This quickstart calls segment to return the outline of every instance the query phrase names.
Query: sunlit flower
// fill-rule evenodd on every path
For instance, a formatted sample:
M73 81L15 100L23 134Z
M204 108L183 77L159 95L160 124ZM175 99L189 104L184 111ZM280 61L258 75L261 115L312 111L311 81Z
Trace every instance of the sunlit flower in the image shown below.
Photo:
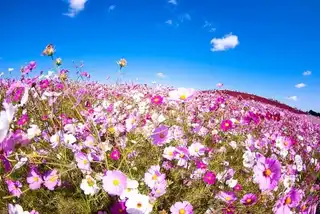
M95 194L99 191L99 188L96 183L95 179L90 176L91 175L85 175L87 176L83 179L82 180L81 185L80 183L80 187L84 192L84 194L93 196Z
M154 105L159 105L163 103L163 97L159 95L156 95L151 98L151 103L156 104Z
M126 208L127 206L127 210L126 210L128 214L148 214L152 212L152 206L149 201L149 197L145 195L139 194L138 194L134 196L136 197L130 197L125 203Z
M173 205L171 206L170 211L173 214L193 214L193 207L189 202L185 201L181 202L177 202Z
M48 44L50 45L47 45L42 54L46 56L52 56L54 54L55 50L52 44Z
M115 195L120 196L127 187L127 178L125 174L124 174L120 171L107 171L105 176L103 176L103 189L108 193L111 195Z
M195 90L193 89L182 88L178 88L177 90L170 91L169 94L169 98L173 100L181 101L185 101L192 96L195 92Z

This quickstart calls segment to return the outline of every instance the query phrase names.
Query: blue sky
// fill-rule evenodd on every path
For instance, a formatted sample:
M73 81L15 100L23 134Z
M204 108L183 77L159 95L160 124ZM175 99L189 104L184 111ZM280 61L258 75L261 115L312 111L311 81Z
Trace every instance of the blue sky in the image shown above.
M138 82L147 83L155 82L180 87L192 87L198 89L213 89L218 82L223 82L226 88L253 93L278 100L304 110L313 109L320 112L320 39L320 31L317 26L320 22L320 2L316 0L290 0L275 1L231 0L227 1L209 0L192 1L188 0L134 0L55 0L0 0L0 73L4 72L8 77L8 68L14 68L13 74L18 72L20 66L31 60L38 61L38 70L49 70L51 65L48 58L40 56L42 50L50 42L56 46L58 56L63 59L64 67L72 70L72 60L85 62L85 69L92 75L93 79L103 81L108 76L115 80L117 68L115 61L124 56L128 61L128 65L125 69L127 81L139 78ZM311 71L311 75L302 75L306 71ZM166 77L159 77L157 73L161 73Z

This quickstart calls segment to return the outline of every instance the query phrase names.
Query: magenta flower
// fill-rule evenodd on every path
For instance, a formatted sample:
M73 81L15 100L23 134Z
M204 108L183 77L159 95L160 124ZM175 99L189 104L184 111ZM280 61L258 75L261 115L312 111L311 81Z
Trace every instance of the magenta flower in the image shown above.
M37 170L38 169L33 168L29 173L29 176L27 178L27 183L29 184L29 188L32 190L40 189L41 185L43 182L43 180L40 174Z
M125 203L124 201L120 201L115 203L110 207L110 209L111 213L114 214L127 214L126 209Z
M107 171L105 176L103 178L103 188L107 193L111 195L115 195L120 196L127 187L127 176L120 171L116 170L113 171Z
M58 173L56 169L55 169L48 171L44 176L44 186L45 186L50 190L54 190L56 186L60 186L61 184L61 182L59 178Z
M234 192L222 192L222 191L218 193L216 197L217 198L229 204L230 204L237 200L237 198Z
M215 184L216 180L216 176L213 172L209 171L207 171L206 174L205 174L203 179L205 183L212 185Z
M151 103L156 104L154 105L159 105L163 103L163 97L159 95L155 95L157 96L153 96L151 99Z
M44 79L46 80L41 80L39 84L41 89L45 89L48 88L50 83L48 79Z
M242 186L238 183L237 182L236 186L233 187L233 190L236 192L238 192L242 190Z
M229 206L227 207L222 209L222 213L225 214L234 214L235 212L235 208L231 206Z
M24 125L28 122L29 118L27 114L23 114L19 119L17 122L17 123L19 126L23 126Z
M281 166L278 160L270 158L266 158L262 156L258 158L257 163L254 167L253 169L254 173L254 181L259 184L259 187L261 191L270 190L272 190L277 186L280 179L281 173Z
M233 124L231 120L226 120L222 121L221 125L221 129L226 132L227 131L228 131L233 128Z
M159 126L161 127L156 128L151 136L151 137L153 140L153 144L160 146L164 145L166 141L168 138L168 130L169 130L167 126L163 125Z
M110 156L111 159L114 160L119 160L120 158L120 151L116 148L114 148L111 153Z
M273 210L275 214L290 214L291 212L291 208L294 208L298 206L303 196L303 192L294 188L293 188L282 198L281 198L277 201L275 206Z
M171 206L170 211L173 214L193 214L193 207L189 202L185 201L181 202L177 202L173 205Z
M255 194L249 193L250 194L245 194L241 200L239 201L243 204L246 205L246 206L255 204L257 201L257 196Z
M19 198L22 193L21 189L19 189L23 186L22 185L19 181L15 181L15 182L11 180L6 180L6 183L8 187L9 192L14 196L15 196Z

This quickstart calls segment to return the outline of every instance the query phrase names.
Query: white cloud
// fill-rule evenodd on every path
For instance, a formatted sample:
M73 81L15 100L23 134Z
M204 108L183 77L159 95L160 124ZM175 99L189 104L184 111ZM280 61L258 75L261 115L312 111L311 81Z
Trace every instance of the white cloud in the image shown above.
M114 10L116 6L117 5L110 5L108 9L109 12Z
M297 101L298 100L297 96L290 96L288 97L286 98L290 100Z
M294 86L297 88L301 88L306 87L306 84L302 83L300 83Z
M70 17L74 17L81 11L85 8L85 5L88 0L68 0L69 6L69 12L64 14L65 15Z
M211 32L215 32L216 30L217 29L212 27L212 23L211 23L207 21L205 21L205 25L204 23L203 28L210 29L207 31Z
M183 22L186 20L186 21L190 21L191 19L191 17L189 13L186 13L181 15L180 14L179 19L182 23Z
M158 72L160 73L157 73L157 76L161 78L165 78L166 77L162 72Z
M177 1L175 0L169 0L168 3L175 5L177 5Z
M8 71L11 72L15 69L13 68L8 68Z
M217 51L224 51L226 50L235 48L239 43L238 36L234 35L230 34L226 35L222 38L213 38L210 43L213 45L213 48L210 50L214 52Z
M168 20L164 23L171 25L173 24L173 21L172 20Z
M312 74L312 71L307 70L303 72L304 77L305 76L308 76Z

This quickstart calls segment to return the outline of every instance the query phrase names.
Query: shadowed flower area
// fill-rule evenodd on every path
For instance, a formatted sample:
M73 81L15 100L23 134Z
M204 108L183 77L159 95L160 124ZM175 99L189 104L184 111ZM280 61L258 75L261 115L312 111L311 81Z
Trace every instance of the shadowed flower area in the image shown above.
M268 213L282 214L297 213L315 214L320 198L319 172L320 168L320 125L310 116L291 111L265 102L247 99L240 99L222 91L198 91L194 89L168 87L155 84L151 86L121 82L120 78L115 84L104 84L91 81L91 73L83 70L85 65L75 66L75 71L62 68L64 61L56 56L56 48L49 44L42 53L54 67L51 72L37 71L37 63L33 61L23 67L20 78L0 80L0 213L61 213L138 214L159 213L188 214L199 213L203 214ZM121 74L130 67L126 59L122 58L115 65ZM76 79L70 78L73 74L77 75Z

